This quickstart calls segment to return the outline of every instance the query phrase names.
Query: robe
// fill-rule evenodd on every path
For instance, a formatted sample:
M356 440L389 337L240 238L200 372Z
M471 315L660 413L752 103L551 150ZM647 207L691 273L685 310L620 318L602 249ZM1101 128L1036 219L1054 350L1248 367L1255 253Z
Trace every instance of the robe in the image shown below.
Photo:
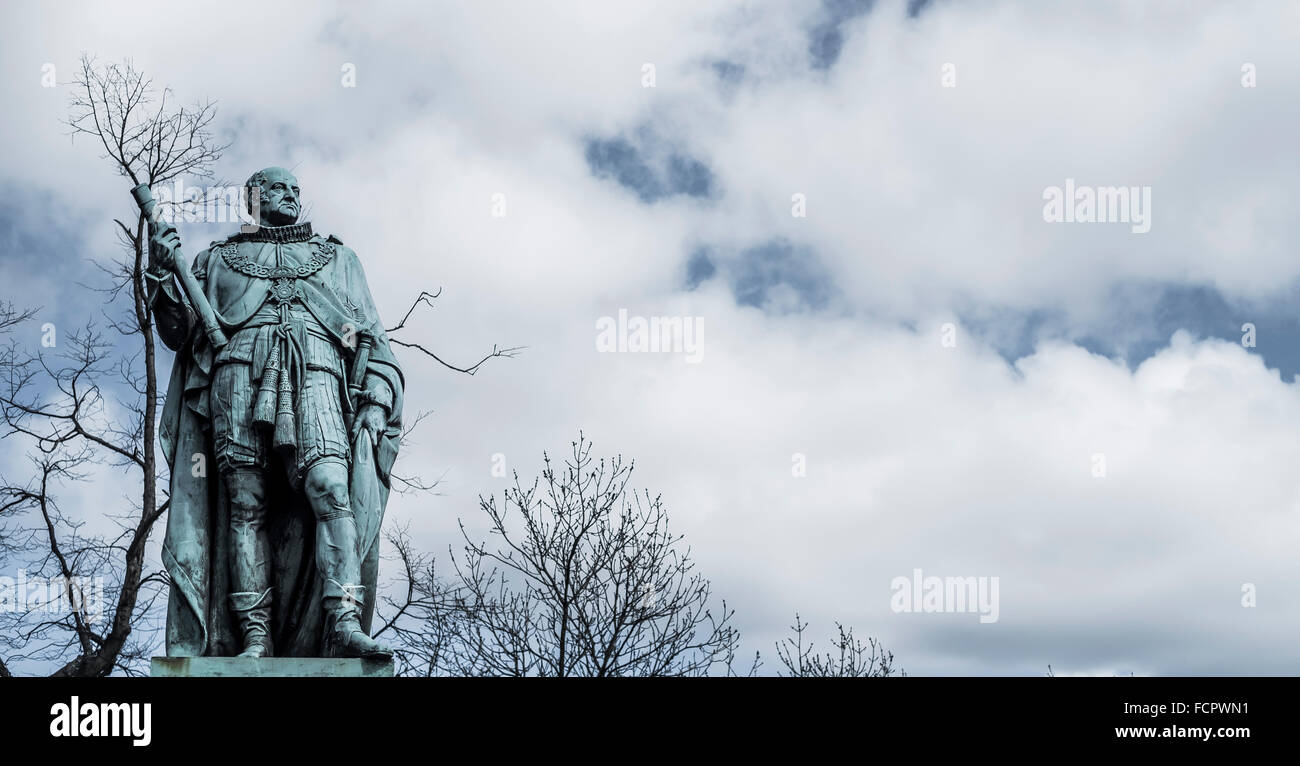
M170 502L161 558L170 577L166 632L167 656L235 656L242 648L242 640L229 608L229 505L213 452L209 390L216 353L171 280L163 280L154 294L159 337L177 352L161 418L160 441L170 472ZM377 581L380 528L389 493L391 470L400 442L404 382L356 254L336 239L311 234L310 223L283 227L264 227L258 235L236 235L198 254L192 268L229 337L269 299L273 280L247 276L228 266L228 257L274 267L278 248L289 263L305 261L313 252L330 254L325 264L308 277L297 280L303 305L338 342L351 377L356 358L349 332L362 331L374 339L364 375L366 387L387 385L393 405L380 443L371 447L365 434L354 444L350 478L351 501L357 525L365 600L361 613L363 630L371 630ZM271 582L273 593L271 637L275 656L321 656L323 629L320 602L323 580L315 564L315 517L305 498L290 486L283 470L267 470L268 531L272 553Z

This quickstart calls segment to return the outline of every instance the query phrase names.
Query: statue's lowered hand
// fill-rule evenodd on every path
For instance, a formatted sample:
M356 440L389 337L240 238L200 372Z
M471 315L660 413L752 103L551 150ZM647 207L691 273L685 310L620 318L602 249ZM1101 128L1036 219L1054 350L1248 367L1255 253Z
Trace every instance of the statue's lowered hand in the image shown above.
M363 433L367 433L370 437L370 445L372 449L378 444L381 436L387 425L387 412L383 407L369 402L361 407L353 424L351 438L354 444L357 444L358 436Z

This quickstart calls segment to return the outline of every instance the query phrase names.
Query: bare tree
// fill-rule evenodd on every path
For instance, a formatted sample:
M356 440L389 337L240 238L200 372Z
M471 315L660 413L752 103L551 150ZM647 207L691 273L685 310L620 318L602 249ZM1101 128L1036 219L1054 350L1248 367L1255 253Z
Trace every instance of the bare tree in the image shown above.
M776 644L777 655L785 671L779 674L794 677L887 677L907 674L895 667L893 653L885 649L877 639L869 636L866 644L856 639L852 629L836 623L837 635L832 641L832 650L822 654L814 653L813 642L804 643L804 634L808 626L796 613L795 624L790 627L794 635Z
M135 673L151 641L131 642L132 632L157 592L141 597L146 584L164 582L162 573L145 574L146 542L168 503L163 495L155 429L160 401L153 317L144 276L148 249L146 222L138 213L132 219L115 221L123 255L105 270L111 282L103 291L109 308L119 310L108 323L136 349L123 355L91 325L62 340L66 350L52 357L10 342L0 367L6 370L0 400L5 437L28 442L35 475L26 481L0 480L0 496L8 508L34 510L38 523L19 532L46 554L28 558L31 576L73 582L92 576L111 580L112 610L96 621L74 609L60 615L47 610L15 611L5 648L9 657L61 663L54 675L99 676L118 668ZM206 178L226 147L215 141L209 129L216 112L211 102L179 107L168 89L159 90L130 63L101 65L84 56L73 89L69 127L74 137L85 136L98 143L117 173L134 183L162 184L184 175ZM116 534L81 534L84 522L64 513L58 502L58 490L86 478L93 468L106 465L121 468L141 479L140 492L123 507L107 514L120 528Z
M556 466L546 454L541 477L525 487L515 474L515 486L505 491L499 503L495 496L479 499L495 545L473 541L463 522L464 559L452 558L452 576L447 584L439 580L429 559L416 556L405 538L393 540L407 572L405 601L389 599L385 623L406 672L499 676L697 676L716 672L731 673L739 638L725 601L714 612L710 583L698 573L681 536L671 533L661 497L627 490L633 467L620 458L593 460L590 442L580 435L564 465Z
M407 526L389 530L385 538L396 553L392 558L401 563L401 572L394 580L400 584L400 599L386 597L378 615L382 623L375 631L376 637L388 632L392 640L402 648L395 654L396 674L407 676L433 676L450 674L457 665L453 645L461 639L465 604L456 588L439 577L433 557L418 551L412 543Z

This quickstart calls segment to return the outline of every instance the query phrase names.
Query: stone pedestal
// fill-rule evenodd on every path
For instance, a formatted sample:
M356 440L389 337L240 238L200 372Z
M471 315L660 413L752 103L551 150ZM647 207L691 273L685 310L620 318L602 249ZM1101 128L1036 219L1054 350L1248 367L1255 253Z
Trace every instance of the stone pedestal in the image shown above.
M217 657L153 657L151 663L151 677L394 677L394 664L392 659L271 657L259 658Z

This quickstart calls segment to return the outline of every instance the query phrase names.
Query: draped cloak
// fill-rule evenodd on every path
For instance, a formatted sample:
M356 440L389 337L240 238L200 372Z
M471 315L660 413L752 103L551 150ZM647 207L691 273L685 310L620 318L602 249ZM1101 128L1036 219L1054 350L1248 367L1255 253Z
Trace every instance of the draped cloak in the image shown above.
M229 606L229 504L214 456L209 393L216 352L170 280L162 283L156 301L159 335L176 354L160 424L160 442L170 470L170 502L161 558L170 578L166 636L167 656L233 656L242 646ZM238 234L197 255L193 269L229 338L269 299L273 280L248 276L230 266L232 260L267 266L298 265L323 254L328 260L312 275L297 280L303 305L337 343L351 377L356 360L354 333L367 333L373 340L364 378L367 390L390 389L392 404L389 420L376 446L364 434L353 444L350 483L352 507L357 523L365 598L361 626L369 632L373 617L377 578L380 527L389 492L390 472L399 447L404 383L356 254L336 239L311 235L310 223L263 230L290 234L273 242ZM267 530L271 541L272 646L276 656L321 656L323 630L320 603L323 581L315 562L316 519L304 496L290 485L273 452L267 472ZM247 360L258 375L266 360L266 349L258 345Z

